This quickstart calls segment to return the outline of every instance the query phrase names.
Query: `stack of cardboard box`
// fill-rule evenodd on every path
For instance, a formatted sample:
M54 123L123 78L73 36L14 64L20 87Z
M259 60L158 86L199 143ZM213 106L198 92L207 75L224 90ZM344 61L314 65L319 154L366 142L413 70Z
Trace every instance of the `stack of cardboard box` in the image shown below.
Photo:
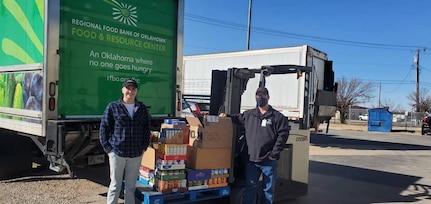
M228 170L230 168L232 155L231 155L233 131L232 123L230 118L220 118L216 116L204 116L202 123L199 118L189 117L185 117L190 126L189 139L189 144L187 152L187 168L188 189L208 188L224 186L227 186Z
M228 172L231 165L231 156L233 129L232 123L230 118L221 118L214 116L206 116L201 122L199 118L193 117L186 117L188 124L174 119L166 120L162 125L157 137L149 148L145 152L142 159L139 180L143 183L152 186L158 191L163 193L178 192L189 190L227 186L228 184Z
M141 163L140 176L139 180L143 183L153 186L155 190L164 193L187 191L187 183L185 171L185 162L187 158L187 144L184 144L184 137L185 137L183 129L188 133L188 128L185 124L163 124L157 142L153 142L151 146L144 152Z

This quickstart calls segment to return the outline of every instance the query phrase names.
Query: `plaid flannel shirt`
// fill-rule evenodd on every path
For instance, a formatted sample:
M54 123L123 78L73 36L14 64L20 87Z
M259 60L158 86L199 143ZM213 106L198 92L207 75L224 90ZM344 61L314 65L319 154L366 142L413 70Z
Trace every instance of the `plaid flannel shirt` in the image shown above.
M140 156L148 147L150 139L150 117L145 105L139 101L135 101L135 106L133 120L130 116L126 108L121 99L116 101L109 103L106 108L100 124L100 142L105 152L109 153L112 151L118 156L131 158Z

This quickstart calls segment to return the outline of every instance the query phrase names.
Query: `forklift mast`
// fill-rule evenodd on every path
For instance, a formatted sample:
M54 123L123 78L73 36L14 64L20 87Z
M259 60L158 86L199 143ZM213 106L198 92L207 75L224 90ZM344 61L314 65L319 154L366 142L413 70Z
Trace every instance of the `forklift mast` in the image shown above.
M312 69L308 67L296 65L273 65L269 66L263 66L260 68L255 69L243 68L230 68L226 70L213 70L212 73L210 109L209 115L217 115L222 112L228 114L236 114L241 112L241 97L246 89L247 82L250 78L254 78L256 74L260 74L259 85L256 89L260 87L265 87L266 79L268 76L276 74L297 74L297 78L301 77L305 77L304 112L303 120L300 120L299 129L307 129L310 127L309 120L310 122L309 106L308 108L309 103L310 81L310 73Z

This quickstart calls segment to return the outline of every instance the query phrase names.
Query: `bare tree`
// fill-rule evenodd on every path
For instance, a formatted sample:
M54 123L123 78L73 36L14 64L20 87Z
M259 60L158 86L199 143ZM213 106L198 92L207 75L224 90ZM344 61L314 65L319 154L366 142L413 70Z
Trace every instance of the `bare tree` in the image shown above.
M393 113L399 113L397 114L404 113L405 111L405 109L399 104L395 105L394 101L390 99L386 98L381 102L381 104L380 108L386 108ZM377 105L375 108L379 108Z
M429 95L428 94L428 89L422 87L419 93L419 108L415 110L419 110L419 112L423 112L427 111L430 112L431 108L431 96ZM416 105L416 91L412 91L406 98L412 102L408 105L414 106L412 105Z
M339 110L341 123L345 123L345 122L349 108L349 106L353 106L358 105L362 103L368 102L373 96L374 89L371 82L366 83L359 79L353 77L350 81L343 77L337 80L338 84L337 99L337 109Z
M392 107L394 107L394 102L391 100L386 98L384 99L383 100L380 105L382 106L380 107L376 107L379 108L384 107L388 108L389 111L391 108Z

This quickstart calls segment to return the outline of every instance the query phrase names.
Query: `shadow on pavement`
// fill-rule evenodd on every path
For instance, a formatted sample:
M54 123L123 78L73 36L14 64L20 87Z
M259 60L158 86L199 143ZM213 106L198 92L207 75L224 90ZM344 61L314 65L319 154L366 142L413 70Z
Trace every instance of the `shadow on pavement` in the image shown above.
M309 185L310 187L308 197L315 199L317 201L326 201L328 196L338 197L336 201L347 203L376 203L403 202L407 203L412 202L416 202L420 200L431 200L431 193L430 195L431 186L416 183L421 177L379 171L340 165L314 161L310 161L310 172ZM404 193L409 188L413 190ZM308 203L313 203L309 201Z
M89 166L82 168L74 168L73 170L75 174L76 177L80 179L86 179L90 181L94 182L107 187L109 186L110 179L109 176L109 164L99 164L101 165Z
M367 150L431 150L431 146L408 144L388 142L357 139L346 138L340 137L336 135L326 134L310 134L310 144L321 147L332 147L348 149Z

